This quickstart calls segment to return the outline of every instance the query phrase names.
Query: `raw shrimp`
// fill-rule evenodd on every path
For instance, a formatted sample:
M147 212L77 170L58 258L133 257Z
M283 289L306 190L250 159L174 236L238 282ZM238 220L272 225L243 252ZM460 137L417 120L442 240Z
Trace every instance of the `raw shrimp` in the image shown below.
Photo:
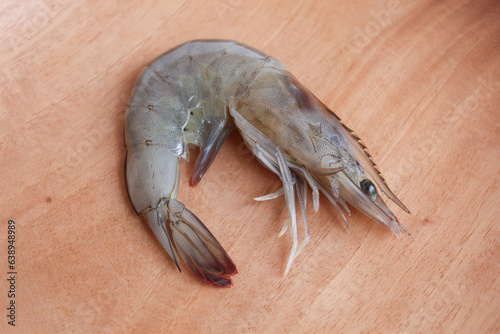
M125 140L127 149L126 166L127 189L132 204L137 214L144 217L157 238L180 270L180 258L184 260L194 273L204 280L221 287L232 285L230 276L237 272L234 263L216 239L195 215L177 200L180 173L179 160L188 160L189 147L201 147L190 185L195 185L201 180L227 137L234 128L238 129L248 147L261 163L281 179L283 187L276 193L260 197L255 200L269 200L284 194L288 217L280 235L290 229L293 242L285 272L288 272L294 259L309 241L309 232L306 211L307 189L311 187L314 211L318 211L320 191L339 211L347 225L347 220L341 209L350 214L347 202L380 224L391 230L399 237L400 231L406 231L382 200L376 186L404 210L410 212L388 187L360 139L329 109L322 103L289 72L282 63L258 50L238 42L223 40L200 40L185 43L166 52L143 69L136 82L126 113ZM299 246L296 210L296 197L302 214L304 239Z

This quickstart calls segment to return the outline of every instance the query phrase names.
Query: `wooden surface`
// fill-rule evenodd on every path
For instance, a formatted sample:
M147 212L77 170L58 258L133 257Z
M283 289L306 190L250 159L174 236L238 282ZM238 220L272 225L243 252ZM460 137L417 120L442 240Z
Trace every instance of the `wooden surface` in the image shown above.
M4 1L0 5L0 138L1 266L1 332L169 332L231 333L236 332L458 332L491 333L500 331L499 238L500 5L498 1L250 1L228 0L200 1ZM183 164L180 199L202 219L228 251L238 268L232 289L217 289L202 283L186 269L180 274L147 227L134 213L126 195L123 171L124 156L123 127L125 104L139 70L160 53L184 41L200 38L228 38L242 41L276 57L363 138L393 190L412 212L409 216L390 202L389 206L413 235L399 239L355 210L349 220L351 228L347 232L336 210L323 197L317 214L309 207L312 239L287 276L282 276L291 244L290 236L277 237L286 216L283 198L261 204L251 198L277 190L281 182L253 158L237 133L231 135L199 187L191 189L187 183L194 164ZM17 253L16 328L7 325L7 219L15 220Z

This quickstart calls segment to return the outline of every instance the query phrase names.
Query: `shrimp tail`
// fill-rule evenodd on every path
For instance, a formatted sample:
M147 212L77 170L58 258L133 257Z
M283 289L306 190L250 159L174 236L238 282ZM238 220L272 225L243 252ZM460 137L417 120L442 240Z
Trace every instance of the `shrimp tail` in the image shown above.
M220 244L199 219L180 202L171 199L161 201L156 210L149 210L146 214L146 220L157 238L176 264L180 272L181 271L180 258L184 261L195 274L205 281L219 287L228 287L232 286L230 276L237 273L237 269L233 262Z

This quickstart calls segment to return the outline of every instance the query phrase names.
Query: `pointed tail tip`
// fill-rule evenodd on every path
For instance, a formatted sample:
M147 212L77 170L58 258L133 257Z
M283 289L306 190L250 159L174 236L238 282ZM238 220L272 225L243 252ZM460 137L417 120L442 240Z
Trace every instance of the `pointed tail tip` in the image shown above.
M194 263L188 260L187 263L193 273L206 282L214 286L224 288L231 288L233 284L230 276L237 274L238 272L233 262L231 261L228 263L221 264L221 266L212 271L204 268L198 263Z
M205 278L205 281L216 287L223 288L230 288L233 286L233 282L229 276L225 276L210 275L210 276Z
M190 181L190 186L192 187L196 187L199 183L201 180L202 176L199 175L195 173L192 177Z

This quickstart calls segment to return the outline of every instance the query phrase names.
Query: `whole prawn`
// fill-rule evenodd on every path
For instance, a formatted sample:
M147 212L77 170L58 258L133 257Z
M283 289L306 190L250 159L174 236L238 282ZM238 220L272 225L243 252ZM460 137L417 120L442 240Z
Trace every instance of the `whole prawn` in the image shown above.
M194 273L204 280L221 287L232 285L230 276L237 272L235 265L216 239L196 216L177 200L180 174L179 163L181 159L187 160L190 147L197 146L201 148L190 184L195 185L201 180L227 137L235 127L239 130L246 144L261 163L281 179L283 187L276 193L260 197L255 200L265 200L284 195L289 218L279 235L291 230L293 243L285 273L289 271L292 262L310 239L306 211L307 189L311 187L314 210L319 210L319 192L323 193L348 223L341 207L350 214L347 202L380 224L391 230L399 237L400 231L406 231L387 207L377 191L377 187L404 210L410 212L388 187L360 139L341 120L294 77L281 62L245 44L224 40L198 40L185 43L166 52L144 68L137 80L126 112L125 141L127 149L126 166L126 180L129 197L137 214L144 217L157 238L180 270L180 258L184 260ZM306 237L299 246L295 200L297 196Z

